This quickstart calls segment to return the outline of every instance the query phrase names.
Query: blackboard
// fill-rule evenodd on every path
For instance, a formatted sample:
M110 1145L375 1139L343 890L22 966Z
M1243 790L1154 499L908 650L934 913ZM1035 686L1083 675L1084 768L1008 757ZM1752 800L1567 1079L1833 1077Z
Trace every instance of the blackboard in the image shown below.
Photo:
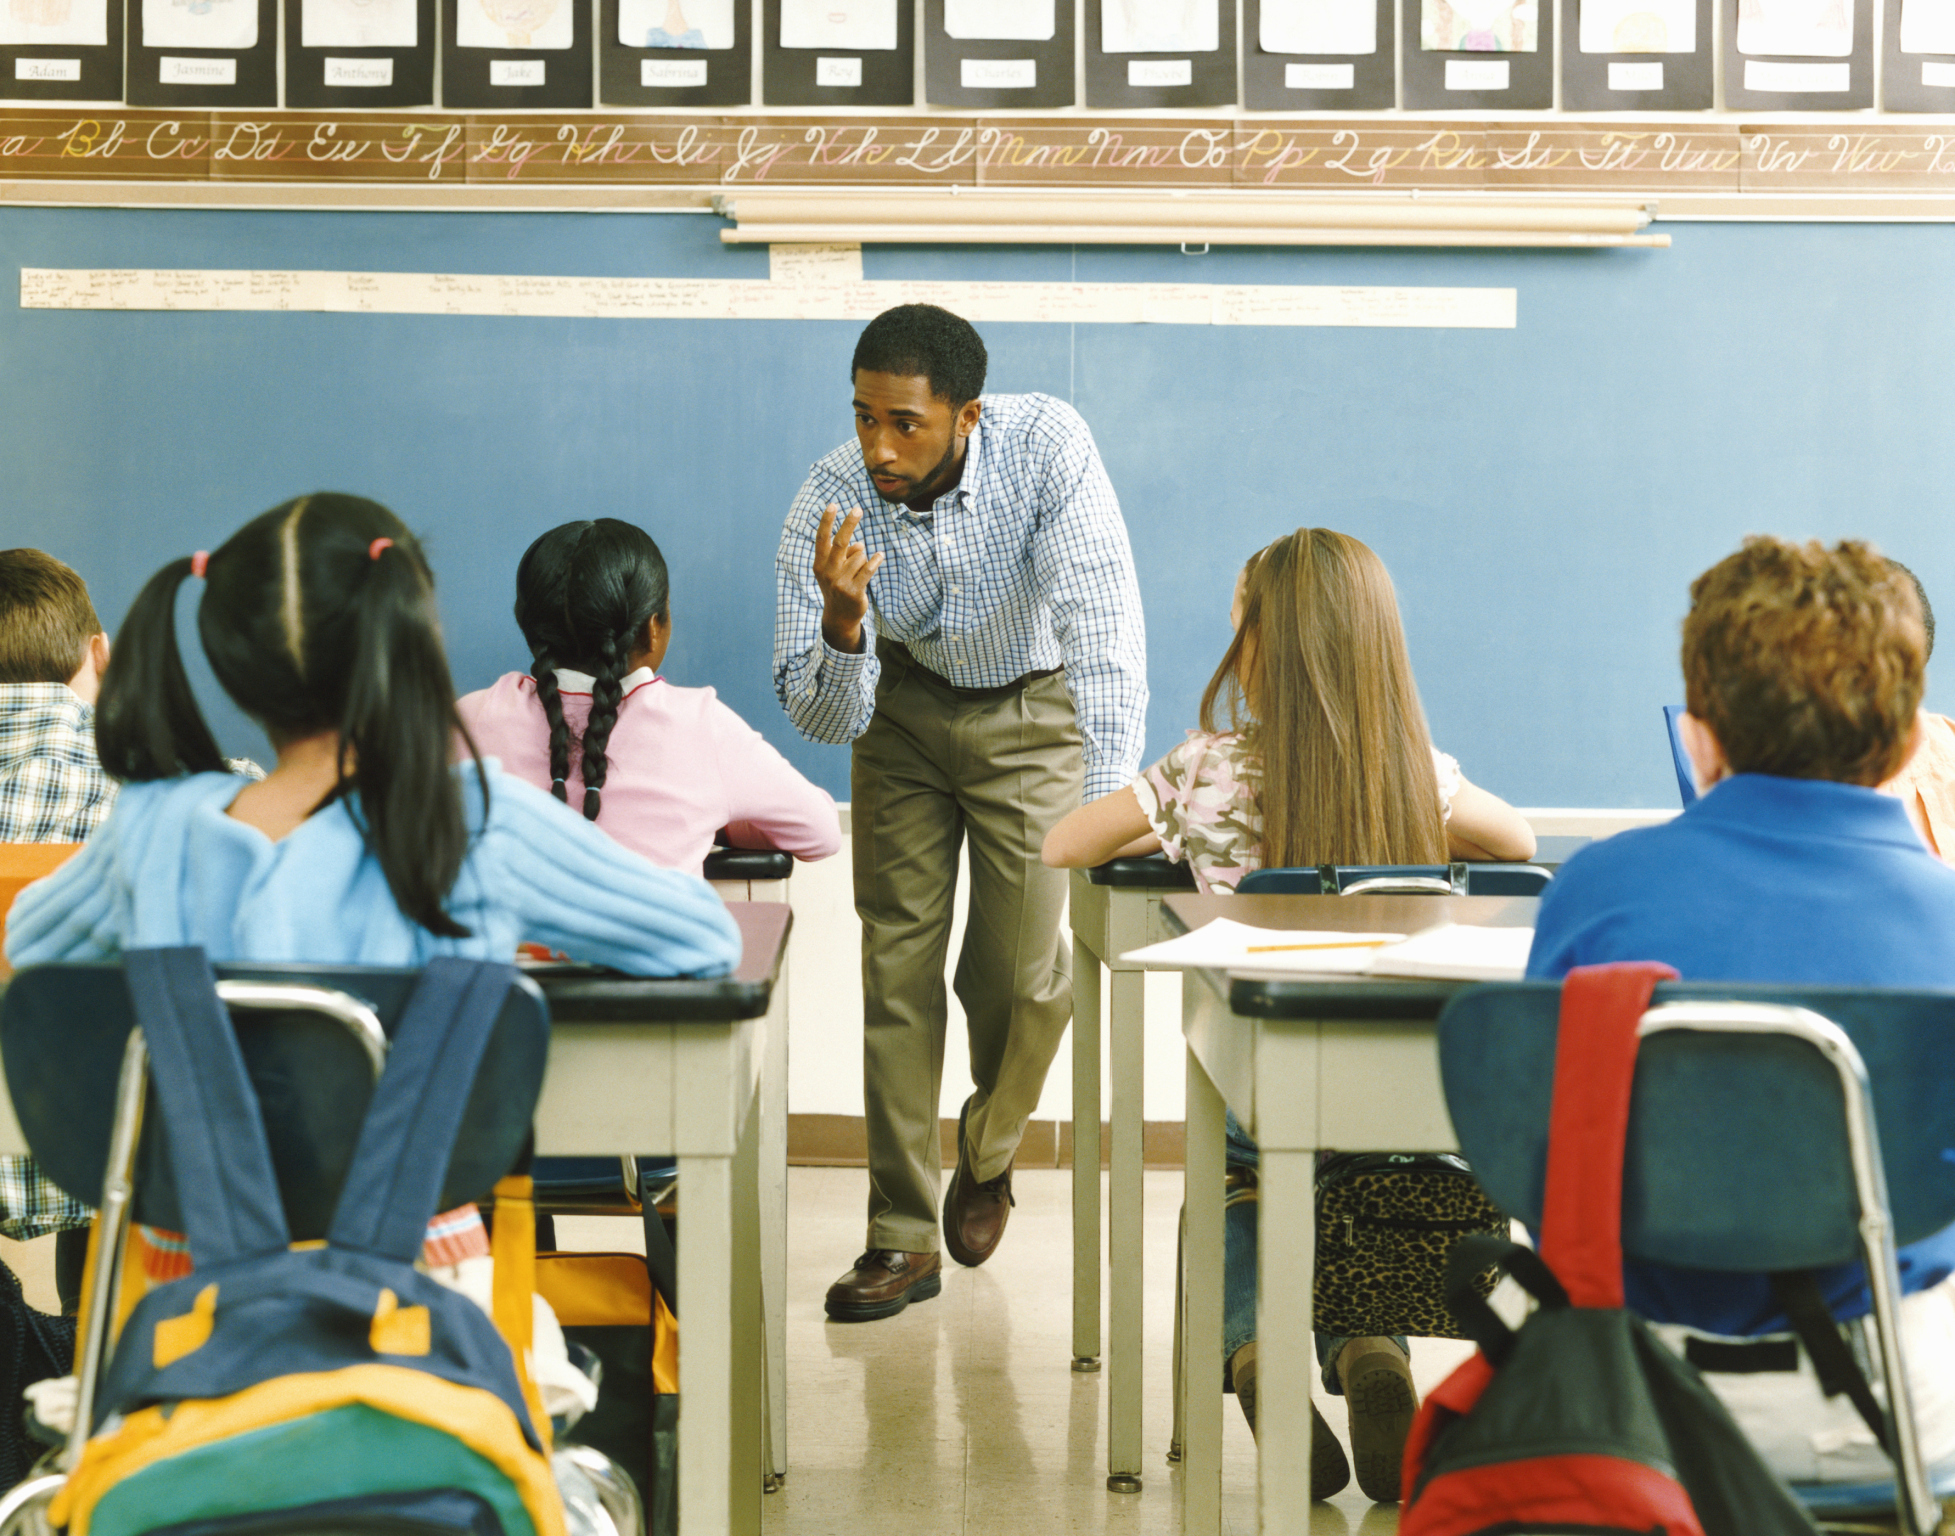
M1519 292L1514 331L997 324L986 327L994 389L1047 391L1073 400L1095 430L1134 537L1146 609L1152 685L1148 753L1179 741L1225 639L1229 587L1245 553L1300 523L1337 526L1372 543L1395 573L1433 735L1474 780L1521 805L1669 806L1676 795L1658 707L1681 696L1676 644L1690 578L1752 531L1872 539L1913 567L1954 614L1955 229L1945 225L1673 225L1671 250L1565 252L1011 247L869 249L868 277L1503 286ZM20 312L19 267L229 267L765 278L766 250L722 247L708 215L144 211L0 208L0 539L44 547L80 568L112 627L147 574L292 494L331 486L380 497L429 537L458 683L472 688L527 660L509 613L514 563L529 538L557 521L600 513L636 518L658 538L674 569L673 680L710 685L838 797L847 795L847 751L797 739L771 695L772 553L782 516L809 463L851 435L847 364L857 327L843 322L651 321L215 313ZM214 710L232 750L266 750L245 722ZM1953 686L1930 689L1930 706L1955 713Z

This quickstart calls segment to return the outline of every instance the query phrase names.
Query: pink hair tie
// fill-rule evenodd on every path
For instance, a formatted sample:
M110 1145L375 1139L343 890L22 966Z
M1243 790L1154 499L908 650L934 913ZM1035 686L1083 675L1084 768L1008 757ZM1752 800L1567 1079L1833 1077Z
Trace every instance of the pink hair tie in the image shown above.
M204 579L209 558L209 551L198 550L191 557L191 574L199 579Z
M384 537L374 539L369 547L369 559L377 561L382 551L393 546L395 542L390 538Z

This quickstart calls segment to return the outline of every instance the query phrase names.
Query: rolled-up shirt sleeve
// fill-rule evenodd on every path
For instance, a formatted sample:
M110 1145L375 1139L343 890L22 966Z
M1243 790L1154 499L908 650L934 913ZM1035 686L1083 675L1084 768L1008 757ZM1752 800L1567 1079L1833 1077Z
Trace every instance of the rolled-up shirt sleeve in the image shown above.
M1144 618L1130 543L1116 496L1089 431L1079 421L1077 429L1058 441L1043 478L1048 500L1033 552L1034 572L1047 597L1084 746L1084 796L1089 801L1131 783L1140 768L1148 697Z
M821 632L822 598L813 571L815 535L827 504L847 493L817 471L808 478L795 498L785 523L776 557L777 596L773 672L776 694L796 731L810 740L835 744L849 743L866 729L873 714L879 664L876 659L873 608L864 621L864 641L861 653L843 653L828 645Z

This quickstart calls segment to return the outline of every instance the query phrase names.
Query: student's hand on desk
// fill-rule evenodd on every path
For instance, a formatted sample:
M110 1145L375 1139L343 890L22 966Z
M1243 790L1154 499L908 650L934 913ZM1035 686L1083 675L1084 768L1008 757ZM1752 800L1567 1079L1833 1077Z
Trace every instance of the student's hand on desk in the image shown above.
M869 557L855 536L862 518L861 509L852 509L836 528L841 515L838 504L827 504L816 530L813 571L823 598L822 632L825 642L837 651L855 653L863 648L862 628L868 607L867 590L869 582L884 560L881 553Z

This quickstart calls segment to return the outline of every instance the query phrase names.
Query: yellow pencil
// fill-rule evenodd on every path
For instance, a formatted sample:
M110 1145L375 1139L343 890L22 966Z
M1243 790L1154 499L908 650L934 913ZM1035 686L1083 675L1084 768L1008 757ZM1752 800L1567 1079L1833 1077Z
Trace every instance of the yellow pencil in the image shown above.
M1246 946L1246 953L1253 954L1277 952L1311 951L1356 948L1377 948L1384 947L1399 941L1380 939L1370 940Z

